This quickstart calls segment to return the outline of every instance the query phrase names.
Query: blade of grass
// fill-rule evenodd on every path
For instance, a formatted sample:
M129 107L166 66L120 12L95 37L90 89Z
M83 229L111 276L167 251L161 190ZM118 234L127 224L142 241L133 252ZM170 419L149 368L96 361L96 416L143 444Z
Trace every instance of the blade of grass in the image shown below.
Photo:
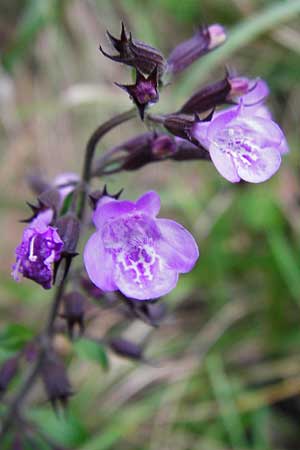
M222 360L218 355L212 355L207 358L207 363L206 365L214 394L219 408L221 418L229 439L231 447L234 449L243 448L247 448L246 438L245 438L243 426L233 397L233 393L231 385L224 371Z
M297 304L300 305L300 270L298 261L289 241L280 229L274 230L274 229L268 233L268 239L272 254L279 271L283 279L286 283L288 291Z

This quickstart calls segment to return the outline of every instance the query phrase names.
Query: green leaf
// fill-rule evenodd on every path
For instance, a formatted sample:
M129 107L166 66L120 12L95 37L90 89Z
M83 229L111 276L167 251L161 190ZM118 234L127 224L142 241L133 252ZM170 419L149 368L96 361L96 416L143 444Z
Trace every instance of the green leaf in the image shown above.
M15 323L17 324L12 324L8 325L0 335L0 347L8 351L16 351L20 349L28 342L32 339L34 334L31 329L23 325Z
M96 362L100 364L104 370L108 370L109 366L109 362L105 347L102 344L83 338L74 343L74 348L79 358L85 359Z

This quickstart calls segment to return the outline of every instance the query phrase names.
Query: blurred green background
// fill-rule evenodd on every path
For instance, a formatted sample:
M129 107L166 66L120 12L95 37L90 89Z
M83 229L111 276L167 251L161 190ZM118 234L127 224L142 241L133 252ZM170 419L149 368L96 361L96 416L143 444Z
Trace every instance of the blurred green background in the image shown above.
M126 94L113 85L113 81L124 83L130 81L130 70L103 58L98 49L99 43L109 49L105 29L117 36L123 19L135 37L160 48L166 55L179 42L189 37L200 24L219 22L228 28L229 40L225 46L192 66L163 92L160 103L152 110L167 112L176 107L201 84L219 79L227 66L244 75L266 79L271 89L269 105L287 135L291 150L284 159L280 171L269 181L260 185L231 185L220 177L212 165L204 162L179 163L167 162L105 179L112 191L125 187L125 197L134 199L147 189L156 189L162 197L162 216L175 219L192 231L201 248L201 258L192 273L181 277L178 288L166 298L169 310L166 320L155 330L138 321L124 323L122 333L137 342L150 337L146 355L155 361L154 365L131 363L109 354L110 369L106 370L104 356L77 343L73 346L64 336L57 336L57 349L70 360L69 373L75 389L66 418L58 419L47 404L41 388L37 387L28 398L26 411L61 448L87 450L178 450L264 450L299 449L300 387L300 262L299 120L300 116L300 1L222 0L0 0L0 137L1 155L0 176L1 240L0 273L1 278L0 349L1 360L16 349L33 334L39 333L52 296L29 281L17 284L10 279L10 268L23 227L17 221L27 215L25 200L34 200L26 182L26 176L35 171L50 179L63 171L80 171L85 143L100 122L130 106ZM90 312L90 327L95 336L101 336L121 319L113 310L94 307ZM137 120L123 125L106 137L99 152L145 129ZM26 449L50 449L40 438L36 447L28 442Z

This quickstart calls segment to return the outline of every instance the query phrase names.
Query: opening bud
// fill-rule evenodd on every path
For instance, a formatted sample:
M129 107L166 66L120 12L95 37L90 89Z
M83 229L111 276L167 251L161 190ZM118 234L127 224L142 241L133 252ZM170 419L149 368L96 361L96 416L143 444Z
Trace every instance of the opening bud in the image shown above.
M179 44L171 53L167 61L168 67L168 71L174 74L178 74L179 73L188 67L199 58L208 52L212 50L224 42L226 38L226 35L224 29L221 25L215 24L208 27L202 27L189 39Z
M232 78L229 78L228 81L230 85L230 90L229 94L230 98L247 94L249 90L250 86L249 79L242 77L236 77Z
M226 39L226 33L224 27L218 24L213 24L208 27L209 36L210 38L208 48L210 50L212 50L217 47L224 43Z

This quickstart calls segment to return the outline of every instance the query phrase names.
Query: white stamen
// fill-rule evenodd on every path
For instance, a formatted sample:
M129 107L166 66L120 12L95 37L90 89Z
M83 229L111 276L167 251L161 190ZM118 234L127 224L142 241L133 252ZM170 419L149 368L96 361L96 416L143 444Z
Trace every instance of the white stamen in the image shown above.
M36 236L35 236L31 239L30 244L29 260L32 262L35 262L37 260L37 256L35 255L34 254L34 243Z

